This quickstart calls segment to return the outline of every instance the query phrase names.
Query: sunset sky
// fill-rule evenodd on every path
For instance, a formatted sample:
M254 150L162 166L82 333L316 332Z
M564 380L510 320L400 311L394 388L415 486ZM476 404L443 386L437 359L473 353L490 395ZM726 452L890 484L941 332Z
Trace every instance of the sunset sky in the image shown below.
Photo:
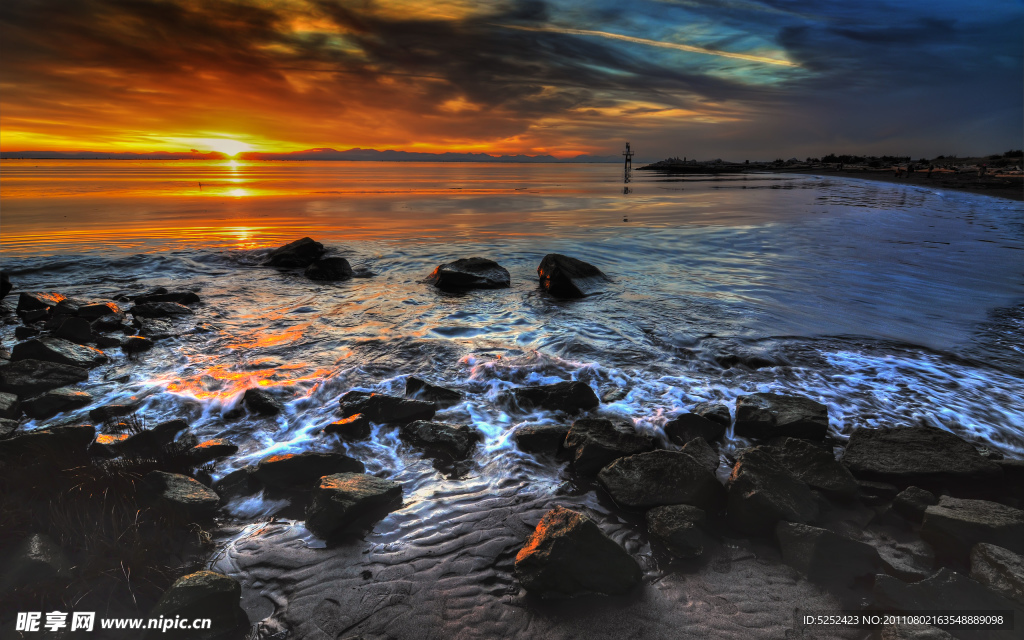
M993 153L1020 147L1024 131L1024 4L1018 0L916 2L771 0L556 1L392 0L350 2L331 0L4 0L0 5L0 149L124 151L291 151L322 147L537 154L617 154L626 139L647 159L675 156L768 159L839 152L924 155Z

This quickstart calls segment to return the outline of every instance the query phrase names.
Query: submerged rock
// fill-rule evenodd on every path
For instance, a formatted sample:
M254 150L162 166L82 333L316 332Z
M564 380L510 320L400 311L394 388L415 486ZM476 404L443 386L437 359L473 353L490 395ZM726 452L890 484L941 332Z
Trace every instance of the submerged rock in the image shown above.
M510 286L510 273L493 260L477 257L459 259L450 263L441 264L428 276L426 281L443 290L452 290L481 288L485 289L506 288Z
M362 414L355 414L339 421L333 422L324 428L324 434L337 434L342 440L349 441L353 441L364 440L370 436L372 430L370 421Z
M353 277L353 269L347 260L342 257L330 257L319 259L310 264L304 271L304 275L311 280L318 281L340 281L349 279Z
M855 498L859 489L857 482L848 469L835 459L830 452L810 442L796 438L785 438L771 447L773 456L795 476L812 488L819 490L834 498L849 500Z
M937 504L926 508L920 532L922 538L934 547L938 555L965 563L972 548L979 543L988 543L1003 547L1016 553L1024 553L1024 511L991 501L963 499L943 495Z
M220 499L216 492L189 476L161 471L152 471L144 477L146 481L158 495L162 503L166 506L179 511L190 518L201 518L211 516L219 506Z
M306 527L315 534L324 538L343 530L356 520L376 511L392 510L401 506L402 487L399 483L360 473L340 473L322 477L313 492L311 502L307 510Z
M1024 556L999 546L985 543L979 543L973 548L970 555L971 566L970 577L986 587L1007 598L1015 601L1020 605L1024 605Z
M18 396L10 393L0 392L0 418L16 420L21 415L21 410Z
M95 348L84 345L80 345L60 338L49 336L43 336L15 345L12 351L12 361L33 360L50 362L84 368L92 367L107 362L108 358L103 352Z
M305 268L322 256L325 251L324 246L308 237L304 237L280 247L270 252L264 265L288 268Z
M365 473L365 468L362 462L342 454L305 452L300 454L283 454L270 456L262 459L252 471L253 478L269 488L310 490L321 477L339 473Z
M186 306L173 302L148 302L150 303L137 304L131 308L130 313L136 318L166 318L180 316L192 315L195 313Z
M695 558L701 556L707 543L707 536L703 530L707 519L705 511L697 507L684 504L659 506L650 510L645 514L649 532L663 543L673 555L683 558Z
M269 416L277 415L283 411L284 407L280 400L276 398L267 391L259 388L248 388L243 395L243 402L249 410L260 415Z
M598 475L599 481L618 505L635 508L644 508L674 504L688 504L712 511L717 511L725 501L725 490L712 471L708 469L706 463L696 459L687 453L663 450L656 450L617 459L602 469Z
M635 560L621 547L605 535L592 520L581 513L557 506L545 514L516 557L515 572L522 585L529 591L544 598L570 597L586 593L617 594L628 592L641 582L642 572Z
M895 498L892 505L893 510L909 520L920 523L928 506L938 504L938 499L935 495L928 491L915 486L911 486L898 494Z
M813 521L818 515L818 504L809 487L786 469L771 453L770 449L760 446L745 450L739 457L728 482L728 514L730 523L740 532L750 535L771 535L779 521L803 523Z
M438 409L446 408L462 402L463 398L463 394L458 391L438 386L433 385L419 378L410 376L406 379L405 396L424 401L433 402Z
M514 431L513 436L520 450L530 453L546 453L553 454L558 452L562 447L569 430L569 425L525 425L519 427Z
M178 578L162 596L149 615L151 619L210 619L210 629L200 630L150 629L142 636L143 640L153 640L157 638L187 638L191 640L231 640L243 636L249 625L248 615L240 608L241 586L237 581L227 576L210 571L200 571Z
M92 402L92 396L85 392L69 388L59 388L44 392L37 396L27 399L21 403L23 412L31 418L40 419L48 418L57 414L86 406Z
M823 404L802 396L767 393L756 393L737 397L735 432L737 436L765 439L783 436L817 440L824 439L829 425L827 407Z
M542 260L538 268L538 274L541 287L551 295L561 298L580 298L597 292L603 284L609 281L608 277L596 267L590 264L574 258L560 254L548 254Z
M877 574L882 565L878 552L871 545L840 535L828 530L792 522L778 522L775 533L785 562L813 582L848 586L855 578Z
M432 453L445 455L455 460L463 460L470 456L476 444L481 438L481 434L475 429L466 425L461 425L430 421L418 420L403 426L399 431L400 437Z
M653 441L649 436L636 433L632 427L624 425L620 428L609 420L601 418L582 418L575 421L569 430L564 442L565 448L573 452L573 465L578 474L593 475L616 459L653 450Z
M11 393L21 397L33 396L48 390L65 386L88 380L89 374L85 368L60 363L30 359L17 361L0 367L0 391Z
M553 384L530 387L519 387L512 390L512 395L518 405L524 409L541 408L553 411L562 411L569 414L593 409L599 406L600 402L597 396L591 387L585 383L576 381L566 381Z
M346 417L361 413L371 422L379 424L404 424L418 420L430 420L436 412L436 407L434 403L381 394L367 394L363 392L349 392L340 399L340 407L342 415Z

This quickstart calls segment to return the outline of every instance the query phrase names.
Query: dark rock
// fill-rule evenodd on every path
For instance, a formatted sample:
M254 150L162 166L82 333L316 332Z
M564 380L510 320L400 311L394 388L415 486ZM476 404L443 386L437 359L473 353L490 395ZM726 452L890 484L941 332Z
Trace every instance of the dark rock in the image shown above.
M994 461L1001 469L1003 476L1003 482L1002 487L1008 495L1024 500L1024 460L1012 459Z
M831 497L846 500L855 498L859 489L857 482L848 469L835 459L832 454L813 443L796 438L785 438L772 445L772 455L795 476L810 487L821 491Z
M684 413L667 422L664 427L665 436L672 442L679 444L684 444L696 438L701 438L707 442L713 442L721 438L726 433L726 427L717 422L708 419L695 413Z
M243 395L243 402L249 410L260 415L271 416L281 413L284 409L283 403L272 395L266 390L258 388L248 388Z
M736 413L735 434L744 437L765 439L783 436L817 440L822 440L827 433L829 424L826 406L809 398L793 395L782 395L771 393L756 393L738 397L736 401Z
M17 420L5 418L0 418L0 440L4 440L13 436L19 425Z
M165 318L189 315L194 315L193 311L184 305L172 302L151 302L153 303L137 304L130 309L130 313L136 318Z
M481 288L485 289L506 288L510 287L510 273L493 260L477 257L457 259L453 262L439 265L428 277L426 281L443 290L452 290Z
M373 394L367 395L363 392L357 392L353 395L345 394L340 400L340 408L343 416L348 417L357 413L361 413L371 422L379 424L387 423L398 424L404 424L418 420L430 420L434 416L436 409L434 403L381 394Z
M313 492L311 502L307 510L306 527L316 535L325 538L346 528L358 519L373 513L379 513L385 509L392 510L401 506L402 487L399 483L360 473L339 473L322 477Z
M813 582L848 586L855 578L877 574L882 564L878 553L874 547L827 530L803 524L780 521L776 527L776 536L784 561Z
M209 640L232 640L244 636L249 624L246 613L240 608L241 586L237 581L227 576L209 571L201 571L178 578L162 596L149 615L151 619L209 619L211 628L205 630L149 629L141 636L143 640L168 639Z
M599 406L599 400L590 386L585 383L576 381L567 381L548 385L529 387L521 387L512 389L512 394L518 405L524 409L541 408L553 411L562 411L566 413L573 413L593 409Z
M884 572L906 582L914 582L922 580L933 574L935 570L935 557L931 547L921 540L915 540L911 542L881 545L876 548L881 559Z
M22 431L19 435L0 441L0 456L6 455L10 456L44 452L55 452L84 453L95 437L95 428L90 425L67 425L29 431Z
M888 483L862 480L857 480L859 496L862 502L870 505L874 505L890 503L897 497L899 490L896 486Z
M17 420L21 413L20 403L17 395L9 393L0 392L0 418L6 419Z
M720 403L712 402L706 402L695 405L690 412L720 425L727 428L732 424L732 418L728 406Z
M144 457L158 456L161 450L173 442L178 434L188 428L188 423L180 418L160 423L154 426L132 434L126 439L120 443L119 448L128 454Z
M99 335L94 338L94 343L98 349L107 349L115 347L122 347L122 343L119 339L109 336Z
M39 395L25 400L21 403L22 409L27 416L36 419L48 418L57 414L86 406L92 402L92 396L85 392L65 387L46 391Z
M438 409L446 408L460 403L463 399L463 394L458 391L438 386L433 385L421 379L409 376L406 381L405 395L412 398L425 401L433 402Z
M153 341L151 338L142 336L126 336L122 341L118 341L125 354L132 354L141 353L153 349Z
M304 275L308 278L315 281L339 281L349 279L353 277L353 270L347 259L340 257L330 257L317 260L308 266L305 270Z
M13 286L9 279L8 273L4 272L0 272L0 300L7 296L7 294L11 291Z
M603 403L613 403L626 398L629 392L627 389L619 387L614 387L607 390L600 395L600 401Z
M324 246L308 237L304 237L271 251L263 265L287 268L303 268L308 266L323 255L325 251Z
M463 460L471 455L476 444L481 438L481 434L475 429L467 425L459 425L440 422L417 420L401 427L399 434L402 439L425 449L429 452L446 456L456 460Z
M0 596L6 595L18 589L42 582L50 581L68 575L70 565L63 551L48 535L35 533L29 536L4 555L4 562L0 570Z
M196 293L189 291L180 291L176 292L172 292L152 293L139 296L134 298L135 305L168 302L183 305L188 305L200 303L200 298Z
M51 308L51 314L55 316L73 316L77 315L81 307L85 305L82 301L69 298L65 298L56 305Z
M90 456L104 458L113 458L121 455L123 442L129 438L130 434L124 433L108 434L100 433L89 447L88 452Z
M107 362L108 358L102 351L85 345L81 345L59 338L48 336L43 336L15 345L12 351L12 361L33 360L50 362L85 368L95 366Z
M642 508L674 504L689 504L710 511L718 511L725 500L725 489L705 463L684 452L656 450L617 459L602 469L598 475L599 481L619 506Z
M20 294L18 305L16 309L17 312L26 312L47 311L67 298L61 294L53 292L38 292L32 293L24 292Z
M188 454L191 461L195 464L204 464L215 459L233 455L238 452L239 448L238 446L222 439L210 439L198 443L189 449Z
M134 333L137 329L132 325L127 323L123 314L113 315L102 316L94 320L90 324L94 333L109 333L116 332L125 334Z
M937 504L926 508L920 534L923 539L933 546L939 556L965 563L972 548L979 543L988 543L998 545L1016 553L1024 553L1024 511L986 500L973 500L942 496Z
M111 317L118 318L123 315L119 306L111 301L104 303L92 304L80 306L77 313L78 317L88 320L94 320L103 317Z
M973 548L970 555L971 567L970 577L995 592L1009 599L1016 601L1020 605L1024 605L1024 556L1020 555L1002 547L990 544L980 543Z
M750 535L771 535L779 521L806 523L814 520L818 514L818 504L809 487L786 469L771 453L770 448L758 446L744 451L739 457L728 482L728 513L730 522L737 530Z
M688 442L681 448L681 452L685 453L691 456L700 463L713 474L716 472L720 464L720 458L718 453L702 438L697 437Z
M64 320L60 326L54 333L57 338L61 338L82 345L93 341L91 326L88 320L78 317L69 317Z
M938 503L938 498L930 492L915 486L911 486L901 492L894 498L892 506L893 510L908 519L915 522L921 522L924 516L925 510L930 506Z
M248 466L236 470L226 475L212 484L212 488L221 496L222 503L229 499L248 495L261 489L259 483L252 475L253 467Z
M593 475L618 458L653 450L653 440L647 435L638 434L631 426L618 427L609 420L601 418L582 418L575 421L569 431L564 442L565 448L573 451L573 465L578 474Z
M220 503L220 497L212 490L193 478L184 475L159 471L153 471L145 476L145 480L158 495L164 506L178 511L190 518L199 518L211 516L216 510Z
M270 488L311 490L317 481L324 476L340 473L365 473L365 468L362 462L341 454L305 452L307 453L274 455L262 459L252 471L253 478Z
M356 414L335 422L334 422L324 428L324 434L337 434L342 440L349 441L356 441L363 440L370 437L372 429L370 421L362 414Z
M930 488L950 483L961 486L967 483L982 483L998 479L1002 473L997 463L984 459L973 446L955 435L935 427L922 426L885 429L857 429L852 433L841 462L858 478L888 482L901 486L915 485Z
M522 585L530 592L545 598L569 597L586 593L621 594L634 588L641 582L642 572L635 560L621 547L605 535L592 520L580 513L559 506L545 514L516 557L515 572Z
M167 319L153 318L135 318L135 325L138 327L139 335L152 340L159 340L171 338L177 336L179 331L171 321Z
M706 514L702 509L689 505L680 504L662 506L651 509L645 514L649 532L663 543L673 555L683 558L693 558L701 556L707 543L707 536L703 531L706 521Z
M12 393L21 397L34 396L47 390L65 386L88 380L89 372L84 368L54 362L35 360L23 360L0 367L0 391Z
M17 314L25 324L31 324L47 318L49 314L49 309L40 309L38 310L31 310L17 311Z
M18 340L25 340L36 336L40 334L40 330L34 327L22 326L15 327L14 337Z
M556 453L561 449L569 430L569 425L525 425L519 427L514 431L513 436L520 450L530 453L547 453L552 454Z
M559 254L548 254L542 260L538 268L538 274L541 287L553 296L561 298L579 298L596 293L603 284L609 281L608 277L595 266L574 258Z
M948 633L936 627L925 625L890 625L882 628L880 636L881 640L956 640L956 638Z

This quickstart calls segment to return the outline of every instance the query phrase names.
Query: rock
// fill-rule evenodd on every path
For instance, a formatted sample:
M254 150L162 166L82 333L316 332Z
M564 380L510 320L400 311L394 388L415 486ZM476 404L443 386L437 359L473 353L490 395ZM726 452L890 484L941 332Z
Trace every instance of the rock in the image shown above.
M252 477L269 488L311 490L321 477L339 473L365 473L365 468L362 462L341 454L307 452L299 454L287 454L273 455L262 459L252 471Z
M11 291L13 286L9 279L8 273L4 272L0 272L0 300L6 297L9 292Z
M1016 553L1024 553L1024 511L986 500L973 500L942 496L937 504L926 508L920 534L923 539L933 546L938 556L965 563L972 548L979 543L988 543L1003 547Z
M303 268L308 266L323 255L325 251L324 246L308 237L304 237L271 251L263 265L287 268Z
M143 304L167 302L185 305L196 304L200 302L200 298L196 293L189 291L168 292L164 291L159 293L155 292L135 297L133 300L136 305Z
M997 464L982 457L974 447L956 435L934 427L922 426L884 429L857 429L852 433L841 462L858 478L888 482L904 487L912 484L920 487L931 488L948 484L962 486L966 483L977 484L993 481L1000 477L1001 471Z
M595 266L574 258L559 254L548 254L542 260L538 267L538 274L541 287L551 295L561 298L579 298L596 293L603 284L609 281L608 277Z
M847 468L837 461L832 454L813 443L796 438L785 438L772 444L772 455L791 473L810 487L819 490L833 498L848 500L855 498L859 488L856 480Z
M629 426L618 427L609 420L601 418L582 418L575 421L569 431L564 442L565 448L573 451L573 465L578 474L593 475L612 462L619 458L649 451L653 448L653 441L649 436L638 434Z
M818 516L818 505L809 487L786 469L771 453L770 449L760 446L748 449L739 456L728 482L728 514L730 523L740 532L751 535L771 535L779 521L805 523L813 521Z
M349 263L345 258L339 257L331 257L327 258L322 258L312 263L305 269L304 274L307 278L316 281L339 281L349 279L353 277L353 270Z
M29 324L44 320L48 317L49 311L48 309L39 309L41 310L23 311L18 311L17 314L25 324Z
M23 412L31 418L38 419L48 418L57 414L86 406L92 402L92 396L85 392L65 387L47 391L37 396L25 400L21 403Z
M732 418L730 412L729 407L723 404L715 402L706 402L695 405L690 412L727 428L732 424Z
M21 414L21 410L18 396L10 393L0 392L0 418L6 419L17 420Z
M280 400L276 398L267 391L259 388L248 388L243 395L243 403L249 410L260 415L269 416L277 415L283 411L284 407Z
M40 330L33 327L19 326L15 328L14 336L16 340L24 340L40 335Z
M421 379L411 376L406 379L405 396L424 401L433 402L438 409L443 409L460 403L463 399L463 394L458 391L449 389L442 387L433 385Z
M94 333L109 333L113 332L126 333L134 333L137 329L126 322L123 314L113 315L102 316L94 320L90 324Z
M135 318L135 325L138 327L139 335L152 340L159 340L172 338L178 335L178 330L171 321L166 319L154 318Z
M925 625L893 625L883 627L881 631L881 640L956 640L956 638L948 633L936 627Z
M642 573L636 561L621 547L605 535L592 520L581 513L561 507L556 507L545 514L516 557L515 572L522 585L529 591L543 598L569 597L592 592L612 595L628 592L641 582Z
M783 436L817 440L822 440L827 433L829 424L826 406L811 399L802 396L767 393L756 393L739 397L736 401L736 413L735 434L744 437L765 439Z
M341 398L340 406L343 417L348 417L357 413L361 413L371 422L379 424L389 423L394 424L404 424L418 420L428 420L432 419L436 411L435 403L415 400L381 394L373 394L367 395L363 391L353 395L346 394Z
M1009 495L1024 501L1024 460L1012 459L1004 459L995 461L1002 471L1003 479L1003 489Z
M0 596L6 595L18 589L38 583L50 581L68 575L70 564L62 550L48 535L36 533L29 536L5 554L3 565L0 569Z
M718 453L702 438L697 437L687 443L681 448L681 452L690 455L713 474L716 472L720 464L720 458Z
M726 427L717 422L708 419L695 413L684 413L667 422L664 427L665 436L672 442L679 444L684 444L696 438L701 438L707 442L713 442L721 438L726 433Z
M106 422L118 417L129 416L138 410L138 404L111 404L98 407L90 410L89 415L90 419L96 422Z
M47 390L65 386L88 380L89 372L84 368L59 363L37 360L22 360L0 367L0 391L12 393L21 397L34 396Z
M30 454L46 451L51 452L84 453L95 437L95 428L90 425L65 425L27 431L22 431L19 435L0 441L0 456L10 456Z
M17 312L24 312L47 311L58 304L66 298L63 295L55 292L36 292L32 293L24 292L20 294L18 305L16 309Z
M970 555L971 567L970 577L995 592L1009 599L1016 601L1020 605L1024 605L1024 556L1020 555L1002 547L985 543L979 543L973 548Z
M82 345L93 341L91 326L88 320L78 317L68 317L54 333L54 337L61 338Z
M313 492L311 502L307 510L306 527L316 535L325 538L343 530L359 518L384 509L393 510L401 506L402 487L399 483L360 473L339 473L322 477Z
M102 351L88 346L76 344L67 340L48 336L43 336L15 345L12 351L12 361L33 360L50 362L84 368L92 367L107 362L108 358Z
M599 482L606 489L617 504L624 507L643 508L674 504L689 504L710 511L718 511L725 500L725 489L705 463L684 452L656 450L617 459L602 469L598 475Z
M339 421L334 422L324 428L324 434L337 434L342 440L349 441L354 441L363 440L370 437L372 429L370 421L362 414L355 414Z
M541 408L553 411L562 411L566 413L575 413L596 408L600 403L595 393L590 386L582 382L574 381L567 381L548 385L529 387L521 387L512 389L512 395L518 405L524 409Z
M893 501L892 509L904 517L915 522L921 522L924 516L925 510L930 506L938 503L938 498L930 492L915 486L911 486L898 494Z
M212 490L193 478L184 475L159 471L152 471L145 476L146 481L158 495L164 505L178 511L190 518L199 518L211 516L216 510L220 502L219 496Z
M159 423L151 428L145 429L140 432L131 434L118 447L127 454L145 457L151 457L158 456L162 450L172 443L180 432L188 429L188 422L179 419Z
M614 387L604 391L600 397L600 402L608 404L617 402L628 397L629 392L627 389L619 387Z
M918 539L911 542L886 545L881 545L876 548L881 559L884 572L906 582L914 582L922 580L933 574L935 570L935 560L934 553L928 544Z
M70 298L65 298L56 305L51 308L50 311L53 316L73 316L77 315L80 309L85 304L81 301Z
M190 620L201 619L210 619L210 628L206 630L148 629L141 637L145 640L187 638L191 640L227 640L242 637L250 624L247 616L240 606L241 588L237 581L227 576L209 571L200 571L178 578L163 595L149 614L150 619L174 620L178 618Z
M103 317L120 317L123 315L119 306L113 302L105 302L107 303L90 304L79 307L77 314L79 317L88 320L94 320Z
M873 505L886 504L891 502L897 497L899 490L896 486L888 483L861 480L857 480L858 490L860 499L864 504Z
M152 303L137 304L130 309L130 313L136 318L165 318L189 315L194 315L193 311L184 305L172 302L150 302Z
M425 280L441 290L452 290L481 288L485 289L506 288L510 287L510 273L493 260L477 257L457 259L453 262L439 265Z
M104 458L113 458L121 455L121 447L124 441L130 437L130 434L125 433L109 434L100 433L89 447L88 452L90 456Z
M828 530L797 523L780 521L776 526L776 536L785 562L813 582L847 586L858 577L875 575L880 569L882 564L878 552L871 545L840 535Z
M188 454L191 461L195 464L204 464L215 459L233 455L238 452L239 448L238 446L222 439L210 439L198 443L189 449Z
M5 418L0 418L0 440L4 440L12 437L20 424L17 420Z
M683 558L695 558L701 556L707 541L707 537L703 530L706 522L706 514L702 509L690 505L681 504L656 507L647 512L646 517L649 532L663 543L673 555Z
M401 427L399 433L401 438L425 449L429 452L449 457L455 460L462 460L467 458L471 455L476 444L481 438L481 434L475 429L467 425L459 425L440 422L417 420Z
M555 454L561 449L569 430L569 425L526 425L518 427L514 432L513 436L520 450L530 453L544 453Z
M260 490L259 482L252 476L253 466L247 466L231 472L212 484L212 487L221 497L222 504L229 499L248 495Z
M136 354L151 350L153 347L153 341L151 338L142 336L127 336L122 341L118 341L124 353L129 354Z

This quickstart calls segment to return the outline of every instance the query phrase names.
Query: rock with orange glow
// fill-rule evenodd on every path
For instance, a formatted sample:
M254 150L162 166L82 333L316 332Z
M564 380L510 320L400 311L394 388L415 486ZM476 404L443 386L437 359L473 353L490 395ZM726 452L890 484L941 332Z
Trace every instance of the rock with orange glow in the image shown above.
M725 500L725 489L705 463L686 452L678 451L657 450L631 456L619 458L601 470L597 478L618 505L627 507L644 508L675 504L688 504L713 512L720 510Z
M453 262L441 264L427 277L426 281L441 290L481 289L509 288L510 284L510 275L508 271L497 263L489 259L478 257L457 259Z
M39 360L79 367L91 367L107 362L108 358L101 350L85 345L80 345L63 339L50 336L43 336L15 345L11 354L11 361L30 360Z
M583 382L575 381L565 381L548 385L515 388L511 390L512 397L521 408L526 409L541 408L553 411L563 411L568 414L593 409L599 406L600 402L596 394L590 386Z
M123 352L127 354L135 354L147 351L153 348L153 339L143 336L126 336L123 340L118 342Z
M339 473L320 478L319 483L313 491L312 498L306 514L306 527L318 536L326 538L345 529L355 522L375 516L381 516L401 506L402 494L402 487L399 483L360 473Z
M381 394L361 392L347 392L340 400L340 407L342 415L346 417L361 413L371 422L379 424L405 424L418 420L431 420L436 412L436 407L434 403Z
M809 487L794 475L772 455L771 449L763 446L746 449L739 457L728 482L728 514L730 523L740 532L751 535L771 535L779 521L805 523L813 521L818 515L818 504Z
M25 414L31 418L40 419L47 418L63 412L69 411L86 406L92 402L92 396L85 392L65 387L47 391L37 396L25 400L21 403L21 407Z
M545 514L516 557L515 572L522 585L529 591L544 598L570 597L590 593L614 595L628 592L641 582L642 572L635 560L620 546L605 535L591 519L581 513L561 507L557 507Z
M23 312L47 311L58 304L65 299L64 295L54 292L35 292L33 293L25 292L20 294L16 312Z
M77 316L91 321L106 316L121 316L122 313L118 305L112 302L83 305L78 310Z
M215 459L232 455L238 452L240 447L220 438L203 441L198 443L189 449L188 454L190 461L195 464L204 464Z
M350 441L356 441L368 438L371 434L372 429L370 421L362 414L356 414L335 422L324 427L324 434L337 434L341 440Z
M653 439L649 436L637 433L631 425L617 425L605 418L582 418L575 421L569 430L564 442L564 447L572 452L574 469L580 474L591 475L597 474L600 470L617 459L649 451L653 448Z
M258 388L250 388L245 391L243 398L243 402L249 410L260 415L271 416L279 414L284 409L283 404L266 390Z
M560 254L548 254L542 260L538 268L540 286L551 295L561 298L581 298L597 292L603 284L609 281L608 277L596 267L590 264L574 258Z
M323 255L325 251L324 246L308 237L304 237L271 251L263 265L287 268L303 268L308 266Z
M352 268L348 261L342 257L329 257L319 259L312 263L305 269L304 274L307 278L317 281L337 281L346 280L352 278L354 273Z
M365 473L365 466L359 461L342 454L306 452L299 454L287 454L273 455L262 459L251 472L253 478L268 488L311 490L322 476L340 473Z

